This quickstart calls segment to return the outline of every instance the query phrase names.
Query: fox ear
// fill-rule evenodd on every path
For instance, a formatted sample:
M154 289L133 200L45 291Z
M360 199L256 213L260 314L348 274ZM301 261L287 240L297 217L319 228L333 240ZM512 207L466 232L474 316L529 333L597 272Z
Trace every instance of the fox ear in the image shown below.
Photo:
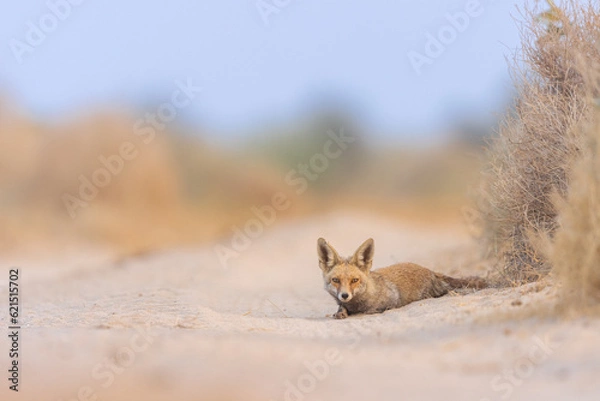
M318 238L317 248L319 260L319 265L323 272L327 272L333 268L340 261L340 257L334 248L323 238Z
M355 253L352 258L352 262L358 266L361 270L368 271L371 269L373 257L374 257L374 242L372 238L369 238L359 247Z

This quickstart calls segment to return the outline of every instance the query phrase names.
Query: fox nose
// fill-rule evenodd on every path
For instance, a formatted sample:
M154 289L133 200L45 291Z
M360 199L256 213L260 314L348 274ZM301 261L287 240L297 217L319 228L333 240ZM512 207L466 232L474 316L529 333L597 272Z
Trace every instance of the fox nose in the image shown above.
M343 299L347 299L349 296L349 294L347 293L342 293L341 296Z

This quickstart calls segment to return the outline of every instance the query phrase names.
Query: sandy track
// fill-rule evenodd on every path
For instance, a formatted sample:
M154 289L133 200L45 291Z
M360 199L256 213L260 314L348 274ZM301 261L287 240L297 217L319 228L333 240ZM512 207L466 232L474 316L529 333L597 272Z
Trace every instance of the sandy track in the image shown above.
M466 234L452 227L431 229L402 226L364 215L333 214L300 222L292 222L266 232L226 268L220 265L211 246L150 254L116 262L104 255L90 254L77 258L58 258L48 263L10 261L22 267L23 315L21 392L16 397L4 386L0 394L23 400L139 400L177 399L182 400L304 400L357 399L402 400L600 399L600 322L589 318L573 321L543 320L509 321L498 317L532 304L556 302L552 286L538 291L535 285L514 289L488 290L418 302L383 314L357 317L339 321L326 317L337 309L323 289L316 258L316 238L324 235L342 254L350 253L369 235L376 240L376 267L408 259L450 274L483 274ZM2 285L2 298L6 299L6 285Z

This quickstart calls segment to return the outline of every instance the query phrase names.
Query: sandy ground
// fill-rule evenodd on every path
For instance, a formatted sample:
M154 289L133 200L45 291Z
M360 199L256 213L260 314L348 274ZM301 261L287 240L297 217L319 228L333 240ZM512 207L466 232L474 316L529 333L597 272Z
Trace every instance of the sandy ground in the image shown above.
M327 316L337 309L332 299L324 292L316 258L316 238L325 236L342 254L350 254L368 236L376 240L375 265L379 267L399 261L413 261L451 275L485 274L467 234L455 227L423 228L403 226L370 216L339 213L278 226L260 236L226 268L220 265L212 247L163 252L122 260L98 252L57 256L41 262L22 258L2 260L5 267L18 266L21 272L22 311L20 393L9 392L6 378L0 392L0 399L41 400L382 400L600 400L600 321L589 317L575 320L505 318L524 308L556 302L555 288L532 285L514 289L491 289L421 301L383 314L353 317L339 322ZM1 308L7 310L7 271L0 279ZM4 335L0 361L7 377L9 341ZM0 325L8 327L7 312L1 313Z

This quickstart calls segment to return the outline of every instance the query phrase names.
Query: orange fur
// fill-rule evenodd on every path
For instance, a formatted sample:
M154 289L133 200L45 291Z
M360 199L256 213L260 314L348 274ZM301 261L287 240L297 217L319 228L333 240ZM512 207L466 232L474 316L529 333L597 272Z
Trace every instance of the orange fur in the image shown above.
M418 300L445 295L451 290L458 288L484 288L488 285L483 279L476 277L462 279L449 277L412 263L402 263L371 271L374 248L374 241L370 238L362 244L351 258L341 258L335 249L321 237L318 241L318 254L326 291L335 298L339 308L334 317L339 318L344 318L351 314L366 313L379 313L388 309L397 308Z

